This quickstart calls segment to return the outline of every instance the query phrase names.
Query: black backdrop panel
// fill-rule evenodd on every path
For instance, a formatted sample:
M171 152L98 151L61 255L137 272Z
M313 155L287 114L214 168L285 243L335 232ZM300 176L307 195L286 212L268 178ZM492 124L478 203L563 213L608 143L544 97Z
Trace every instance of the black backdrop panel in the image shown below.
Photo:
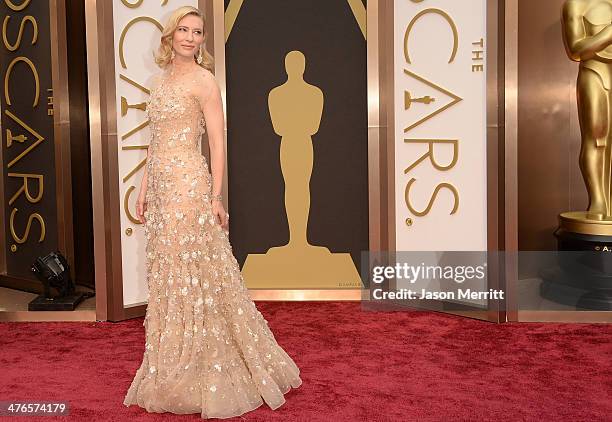
M5 18L9 16L6 28L6 41L0 42L0 77L3 82L12 61L20 56L31 62L35 71L22 59L14 65L7 83L10 106L6 100L6 87L2 84L1 118L2 134L2 174L4 190L4 221L3 234L6 240L7 250L1 252L6 255L8 276L34 279L29 269L36 257L57 249L57 218L55 160L53 130L53 116L50 111L52 107L48 104L52 86L50 40L50 14L48 1L32 1L21 11L11 10L4 1L0 2L0 20L4 22ZM22 177L10 177L10 173L31 175L28 184L31 194L35 199L39 193L39 182L34 176L43 176L44 189L40 201L32 203L23 192L9 205L10 200L23 185ZM33 105L36 94L35 73L39 79L38 105ZM36 42L32 44L34 37L34 26L27 16L36 21L38 31ZM42 141L19 159L16 158L35 144L42 137ZM19 43L20 28L23 24L23 33ZM44 239L40 243L43 227L44 222ZM14 213L12 228L10 215ZM25 2L12 2L18 6ZM12 46L17 47L15 51L9 51Z
M287 80L284 65L285 55L292 50L300 50L306 57L305 81L320 88L324 94L324 107L319 131L313 136L314 164L310 185L311 205L308 229L308 243L327 246L332 252L349 252L359 269L361 251L368 249L367 91L366 42L347 1L333 0L292 1L286 0L257 0L243 3L226 45L229 194L231 221L230 234L234 252L241 266L249 253L264 253L271 247L287 244L289 234L284 205L284 184L279 161L280 137L274 132L269 114L267 100L269 91Z

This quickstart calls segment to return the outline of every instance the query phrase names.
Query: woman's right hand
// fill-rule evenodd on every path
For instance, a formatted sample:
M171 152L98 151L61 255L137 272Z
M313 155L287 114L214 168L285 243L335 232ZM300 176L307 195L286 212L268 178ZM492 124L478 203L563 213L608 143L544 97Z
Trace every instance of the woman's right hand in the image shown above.
M143 224L145 223L145 219L144 214L146 210L146 193L141 190L136 203L136 212L138 220Z

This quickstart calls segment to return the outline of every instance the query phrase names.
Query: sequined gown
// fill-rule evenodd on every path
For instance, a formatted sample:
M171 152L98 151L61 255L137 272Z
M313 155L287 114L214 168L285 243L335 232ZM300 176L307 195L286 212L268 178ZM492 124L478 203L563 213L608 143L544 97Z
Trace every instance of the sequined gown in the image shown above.
M211 207L211 177L206 160L198 147L206 126L202 107L217 86L213 74L197 65L188 71L175 69L170 65L154 81L147 109L151 131L150 154L146 164L147 180L145 223L148 305L144 322L146 342L143 358L123 402L127 406L135 403L150 412L169 412L179 414L200 413L202 418L226 418L243 414L260 406L264 401L274 410L285 402L284 394L301 384L298 366L277 343L264 318L250 298L231 248L227 233L214 219Z

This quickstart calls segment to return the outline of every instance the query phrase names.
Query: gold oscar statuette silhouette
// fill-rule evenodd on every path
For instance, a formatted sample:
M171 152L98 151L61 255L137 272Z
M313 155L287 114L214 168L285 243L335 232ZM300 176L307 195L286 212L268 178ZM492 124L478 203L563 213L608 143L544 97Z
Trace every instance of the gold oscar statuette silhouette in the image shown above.
M289 242L285 245L271 248L264 254L248 254L242 272L248 288L311 289L315 288L326 289L360 288L362 284L356 268L349 253L331 253L327 247L310 245L307 238L307 230L310 208L310 180L314 162L312 136L318 131L323 111L324 95L319 88L305 82L303 78L306 61L304 54L299 51L290 51L285 58L285 67L288 78L286 82L270 91L268 98L269 111L275 133L281 136L280 151L280 163L285 186L285 206L289 229Z

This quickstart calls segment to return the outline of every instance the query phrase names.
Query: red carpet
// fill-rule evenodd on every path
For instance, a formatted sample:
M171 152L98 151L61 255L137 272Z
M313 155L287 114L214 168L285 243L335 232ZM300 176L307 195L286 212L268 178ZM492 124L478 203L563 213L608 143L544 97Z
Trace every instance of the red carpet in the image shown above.
M612 326L591 324L494 324L428 312L389 313L362 312L359 303L258 302L258 307L269 323L277 339L301 368L302 386L286 395L287 403L274 412L265 405L242 417L247 421L443 421L466 420L515 421L603 421L612 419ZM122 406L122 400L142 356L144 342L143 319L139 318L121 323L0 323L0 400L63 400L71 403L71 416L60 420L113 421L200 420L199 415L150 414L136 406L129 408ZM26 419L47 421L60 418L39 417Z

